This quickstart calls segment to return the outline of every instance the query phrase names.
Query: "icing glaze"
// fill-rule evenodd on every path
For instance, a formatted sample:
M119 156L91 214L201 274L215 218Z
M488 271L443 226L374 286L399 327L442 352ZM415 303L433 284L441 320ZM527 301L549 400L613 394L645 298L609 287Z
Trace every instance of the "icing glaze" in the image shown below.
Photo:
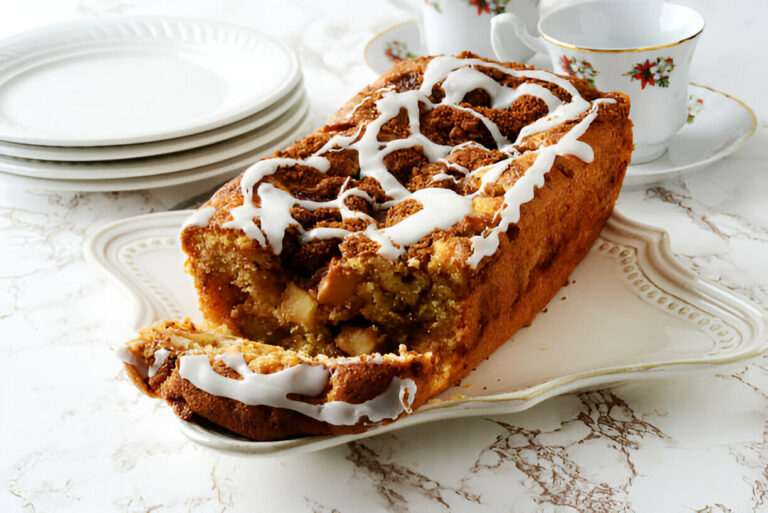
M441 56L432 59L426 67L419 90L396 92L392 86L378 90L382 95L375 103L378 116L351 136L336 135L312 155L304 159L273 158L260 161L247 170L241 179L242 205L229 209L232 219L221 226L241 230L249 237L278 254L282 251L283 238L288 227L295 226L304 245L313 240L335 238L342 239L355 233L343 228L316 228L306 231L289 213L295 204L312 211L324 207L338 208L343 219L358 218L367 222L363 234L379 244L378 254L393 259L402 256L409 246L437 229L448 229L472 212L472 197L482 193L486 186L498 180L520 154L516 148L525 138L583 116L556 144L539 149L534 163L505 194L502 206L495 214L499 224L472 238L472 253L466 262L475 268L484 257L492 255L498 247L500 234L518 220L521 205L532 199L536 188L543 185L545 176L557 156L573 155L587 162L593 159L591 147L578 140L595 118L598 104L612 100L585 101L570 82L551 73L540 70L516 70L478 59ZM286 166L308 166L324 173L330 168L330 161L323 154L345 148L357 150L360 167L359 178L374 177L390 199L379 204L361 190L345 185L338 198L323 202L301 200L261 179ZM471 171L448 162L444 159L459 147L436 144L420 132L420 105L430 109L444 106L466 112L482 122L506 158L492 165ZM393 152L419 146L429 162L443 162L451 170L480 178L480 186L474 194L461 195L449 189L426 188L411 192L390 173L384 163L385 157ZM548 114L521 129L515 142L509 141L492 121L473 109L459 105L467 93L481 88L489 95L492 108L505 109L524 94L534 96L546 103ZM361 196L377 210L383 210L405 200L417 201L422 208L394 225L381 228L374 218L346 207L343 200L350 195ZM563 101L541 84L525 82L515 88L501 85L475 67L493 68L511 76L553 83L570 95L569 101ZM409 129L408 137L383 142L378 140L379 131L389 121L400 114L403 109L407 114ZM433 87L440 82L445 94L438 104L429 100ZM209 214L200 214L188 223L196 226L211 219ZM455 178L445 172L433 177L432 182ZM347 119L368 100L364 99L347 115ZM258 195L260 206L253 205L254 193ZM480 144L470 141L460 146Z
M502 208L500 212L500 221L492 232L487 235L478 235L471 238L473 251L467 262L475 267L483 257L493 255L499 243L499 234L505 232L511 224L516 223L519 219L521 205L533 199L536 187L543 187L545 174L550 170L556 156L571 154L588 163L592 161L594 156L591 146L577 139L584 133L597 115L598 104L597 100L589 113L555 144L538 150L536 159L523 176L521 176L505 194ZM494 172L490 170L487 174Z
M207 355L186 355L179 358L179 374L198 388L213 395L230 398L249 405L262 405L289 409L334 425L354 425L364 417L370 422L394 419L404 412L410 413L417 387L413 379L394 377L385 391L376 397L363 403L351 403L340 401L331 401L323 404L315 405L288 398L291 393L314 398L322 393L332 376L328 369L319 365L299 364L271 374L257 374L249 369L242 353L226 353L216 357L244 379L232 379L214 372ZM153 377L171 354L169 350L162 348L155 350L153 363L150 367L145 360L131 351L126 345L117 348L119 359L135 367L144 379ZM377 365L387 362L381 354L341 358L336 361L337 366L364 363ZM389 356L400 361L406 360L405 356Z
M459 195L448 189L436 188L426 188L415 191L410 197L422 204L422 209L412 214L399 223L385 229L365 231L365 233L373 240L380 244L379 254L391 258L397 257L404 252L406 247L417 242L423 236L421 226L431 226L430 232L436 228L443 229L449 228L472 212L472 197Z
M189 227L205 227L209 222L211 218L215 214L216 210L215 207L207 206L208 207L201 208L196 211L186 220L182 226L182 230L183 230Z
M170 353L171 352L164 348L160 348L154 352L154 360L152 365L148 369L148 377L154 377L159 369L165 362Z
M129 364L136 368L142 378L148 378L148 367L144 359L135 354L126 346L121 346L116 349L118 358L125 363Z
M131 365L137 369L140 375L144 378L151 378L155 376L157 372L164 363L171 352L163 347L156 350L153 356L153 365L147 365L147 362L141 357L132 352L127 346L122 346L117 348L117 354L120 360Z
M609 99L587 102L567 80L541 70L516 70L480 60L442 56L429 61L419 90L396 92L392 86L378 90L382 94L375 102L377 117L351 135L335 135L313 154L305 159L275 158L259 161L244 173L240 183L244 203L229 210L232 219L222 227L241 230L249 237L278 254L282 251L283 237L290 226L297 230L302 244L324 239L342 239L356 233L345 228L321 227L305 230L289 213L296 205L314 212L317 208L336 208L343 219L362 219L366 226L361 232L379 245L378 253L387 259L399 258L413 244L436 229L448 229L473 212L472 200L500 178L521 154L517 148L526 138L569 121L579 120L555 143L532 150L535 160L504 194L502 206L495 213L495 225L471 238L472 252L466 263L474 267L497 250L501 234L519 220L521 206L533 198L536 189L541 187L557 156L572 155L588 163L594 159L592 147L579 140L595 118L600 104L614 101ZM258 374L250 370L242 354L232 353L216 357L242 377L234 380L216 373L207 355L187 355L179 358L179 374L197 387L211 394L237 400L245 404L286 408L334 425L353 425L365 417L371 422L396 418L404 412L409 412L416 394L416 383L410 379L393 378L387 390L375 398L360 404L333 401L316 405L289 398L292 393L314 398L321 394L334 375L321 365L300 364L271 374ZM298 198L262 179L287 166L307 166L325 174L331 163L324 155L341 149L356 150L360 167L359 179L374 178L380 185L388 198L379 204L364 191L351 186L348 178L336 198L326 201L312 201ZM446 159L457 148L483 145L472 140L457 146L441 145L428 139L420 130L421 109L444 108L460 110L476 118L486 127L497 148L505 157L496 163L472 171ZM433 183L445 180L458 181L456 176L475 178L480 182L476 192L464 196L449 189L429 187L411 192L388 171L383 159L395 151L419 147L429 162L441 162L446 170L431 177ZM468 92L481 88L489 95L491 108L506 109L521 96L530 95L541 99L547 105L547 114L520 130L515 141L508 140L491 120L473 109L459 105ZM394 225L382 228L373 217L347 207L345 200L352 196L361 197L379 212L403 201L415 201L421 207ZM502 85L475 68L480 66L499 70L506 74L556 84L571 97L563 101L539 83L524 82L515 88ZM407 115L409 132L406 137L383 142L378 140L382 126L403 112ZM335 363L342 365L363 361L370 364L385 363L380 354L340 359ZM201 226L207 224L213 213L209 207L195 214L184 226ZM155 373L168 355L158 352L151 368L143 368L144 374ZM429 100L433 87L440 82L445 95L436 103ZM370 99L366 97L347 114L347 119Z
M394 419L404 412L409 412L415 396L417 387L413 380L394 377L386 390L375 398L359 404L337 401L332 401L321 404L312 404L288 398L291 393L314 398L322 393L331 378L331 372L323 366L299 364L271 374L252 373L241 353L228 353L216 357L240 375L242 379L229 378L214 371L207 355L187 355L179 358L179 375L199 388L211 394L236 400L248 405L262 405L293 410L310 417L334 425L354 425L364 417L370 422Z

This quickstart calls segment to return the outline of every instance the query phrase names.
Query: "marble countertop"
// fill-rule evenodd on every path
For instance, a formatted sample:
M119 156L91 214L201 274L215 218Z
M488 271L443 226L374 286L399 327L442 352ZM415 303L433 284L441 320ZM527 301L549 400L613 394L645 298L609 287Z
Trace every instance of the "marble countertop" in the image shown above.
M0 512L50 512L115 511L142 512L304 511L318 513L343 513L356 511L687 512L711 513L768 511L768 357L761 357L738 369L661 382L630 383L611 389L557 397L519 414L454 420L415 427L310 454L264 459L220 454L189 442L175 426L169 408L145 398L129 383L111 347L133 330L130 301L87 266L82 254L83 239L105 221L165 210L196 192L189 187L122 193L64 193L13 188L0 180L0 480ZM768 311L768 205L768 72L764 62L766 3L761 0L723 1L685 0L703 13L708 24L694 57L691 80L730 93L751 106L758 116L757 132L737 153L690 177L623 194L617 207L631 218L668 229L674 253L692 271L746 297ZM312 104L311 124L317 124L374 76L361 59L364 43L380 30L410 17L393 2L326 1L79 0L1 0L0 37L61 20L129 14L175 14L207 17L251 25L284 39L300 54Z

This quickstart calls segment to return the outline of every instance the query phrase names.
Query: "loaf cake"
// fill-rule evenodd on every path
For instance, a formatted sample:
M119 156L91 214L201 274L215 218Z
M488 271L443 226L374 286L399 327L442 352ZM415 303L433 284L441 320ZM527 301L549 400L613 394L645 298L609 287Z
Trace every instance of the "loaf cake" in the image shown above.
M620 93L601 93L583 81L512 63L501 63L466 55L425 57L398 64L350 100L322 128L256 164L223 187L185 223L180 237L206 322L162 321L148 328L122 349L129 376L147 394L164 398L182 418L200 417L254 440L273 440L306 435L354 433L398 419L462 378L519 329L530 324L586 254L612 211L631 155L632 137L628 98Z

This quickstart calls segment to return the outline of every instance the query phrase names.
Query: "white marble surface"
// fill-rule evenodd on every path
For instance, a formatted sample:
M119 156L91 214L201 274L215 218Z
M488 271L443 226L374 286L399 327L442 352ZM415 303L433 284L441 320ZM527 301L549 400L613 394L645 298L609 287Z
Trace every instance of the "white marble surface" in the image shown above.
M0 481L0 512L52 512L301 511L321 513L364 511L665 512L733 512L768 511L768 359L761 358L732 373L665 382L628 384L614 389L555 398L521 414L450 421L417 427L316 453L275 459L257 459L218 454L192 444L175 428L168 408L141 395L127 380L110 346L130 333L132 316L128 300L87 267L80 250L85 236L97 226L114 219L167 209L193 192L190 188L128 193L59 193L16 189L0 181ZM618 208L637 219L669 229L675 254L693 271L747 297L768 311L768 116L767 73L764 65L766 4L763 0L686 0L703 13L708 24L694 58L691 80L734 94L753 108L758 116L758 131L738 153L687 179L623 194ZM0 37L61 20L128 14L179 14L209 17L251 25L283 38L301 54L316 124L374 76L362 62L362 46L374 33L409 16L388 2L311 0L278 2L175 0L4 0L0 2Z

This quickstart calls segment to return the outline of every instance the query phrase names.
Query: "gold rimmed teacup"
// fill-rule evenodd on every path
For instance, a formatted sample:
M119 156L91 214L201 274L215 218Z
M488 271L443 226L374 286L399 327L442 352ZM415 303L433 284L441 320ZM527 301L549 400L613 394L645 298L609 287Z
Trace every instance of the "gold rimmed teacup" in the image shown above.
M632 103L630 116L634 124L635 149L632 156L632 164L651 161L663 154L672 136L684 125L687 115L687 93L690 64L696 43L704 28L704 18L696 11L684 6L654 1L630 0L626 1L596 0L565 7L542 16L538 25L539 37L531 36L513 14L502 14L493 18L491 36L494 49L499 59L507 59L513 48L509 48L510 32L536 51L549 54L554 72L586 79L593 86L605 91L620 91L629 95Z

